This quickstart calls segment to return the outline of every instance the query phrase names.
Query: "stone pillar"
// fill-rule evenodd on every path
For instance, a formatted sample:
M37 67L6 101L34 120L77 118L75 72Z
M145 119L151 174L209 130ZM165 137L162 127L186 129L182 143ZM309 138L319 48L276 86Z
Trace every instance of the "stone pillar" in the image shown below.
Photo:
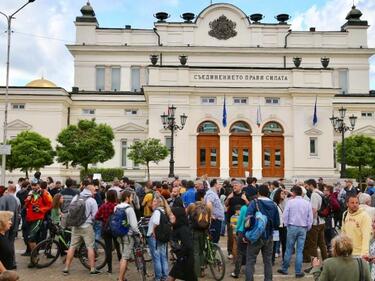
M262 134L258 134L254 133L252 135L252 176L258 178L256 179L261 179L262 177Z
M223 134L220 134L220 178L225 179L229 178L229 134L225 133L221 133Z
M288 179L292 178L294 174L294 169L293 171L294 163L294 153L293 136L291 135L284 135L284 177Z

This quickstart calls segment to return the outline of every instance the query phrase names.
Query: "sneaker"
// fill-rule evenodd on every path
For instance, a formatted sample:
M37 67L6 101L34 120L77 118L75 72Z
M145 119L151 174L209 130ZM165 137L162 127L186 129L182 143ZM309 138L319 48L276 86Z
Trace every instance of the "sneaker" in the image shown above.
M67 269L65 269L62 271L64 275L69 275L69 270Z
M231 254L229 254L228 257L228 259L233 259L233 255Z
M295 274L295 278L303 278L305 275L305 273L301 272L303 273L297 273Z
M233 271L230 276L233 278L238 279L239 277L240 276L236 275Z
M96 269L92 271L90 271L90 275L96 275L101 274L101 271L100 271Z
M287 275L289 274L281 269L278 269L277 272L283 275Z

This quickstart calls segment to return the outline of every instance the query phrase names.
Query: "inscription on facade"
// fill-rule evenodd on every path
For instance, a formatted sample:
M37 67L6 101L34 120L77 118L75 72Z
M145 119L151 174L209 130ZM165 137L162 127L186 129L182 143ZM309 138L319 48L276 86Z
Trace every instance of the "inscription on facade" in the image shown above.
M195 74L193 75L193 79L197 81L251 81L289 81L288 75L272 74L253 74L255 73L249 74L207 74L203 73L201 74Z

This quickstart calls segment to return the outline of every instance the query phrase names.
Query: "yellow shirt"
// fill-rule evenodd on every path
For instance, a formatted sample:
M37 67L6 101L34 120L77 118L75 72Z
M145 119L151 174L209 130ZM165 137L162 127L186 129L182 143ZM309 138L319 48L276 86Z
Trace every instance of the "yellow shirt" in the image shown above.
M144 217L151 217L152 213L152 209L153 193L150 192L146 194L143 200L142 204L144 207Z
M186 188L184 187L180 187L180 195L181 195L186 192Z
M353 242L353 256L357 256L368 255L369 251L369 244L370 242L372 229L371 224L371 218L364 210L360 208L357 212L351 214L349 211L344 215L345 219L343 219L342 230L345 234L351 238Z

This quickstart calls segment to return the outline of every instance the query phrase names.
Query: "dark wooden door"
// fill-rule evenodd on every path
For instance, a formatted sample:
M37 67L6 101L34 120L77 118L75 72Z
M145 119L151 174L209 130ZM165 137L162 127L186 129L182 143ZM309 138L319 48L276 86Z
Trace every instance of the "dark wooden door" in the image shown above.
M252 165L252 148L251 143L252 141L251 136L231 135L230 138L229 161L230 168L229 172L231 177L245 177L245 171L249 171L251 175Z
M198 135L197 140L197 176L199 177L206 174L210 177L220 177L220 139L218 135Z
M262 173L263 177L284 177L284 140L283 136L262 136Z

